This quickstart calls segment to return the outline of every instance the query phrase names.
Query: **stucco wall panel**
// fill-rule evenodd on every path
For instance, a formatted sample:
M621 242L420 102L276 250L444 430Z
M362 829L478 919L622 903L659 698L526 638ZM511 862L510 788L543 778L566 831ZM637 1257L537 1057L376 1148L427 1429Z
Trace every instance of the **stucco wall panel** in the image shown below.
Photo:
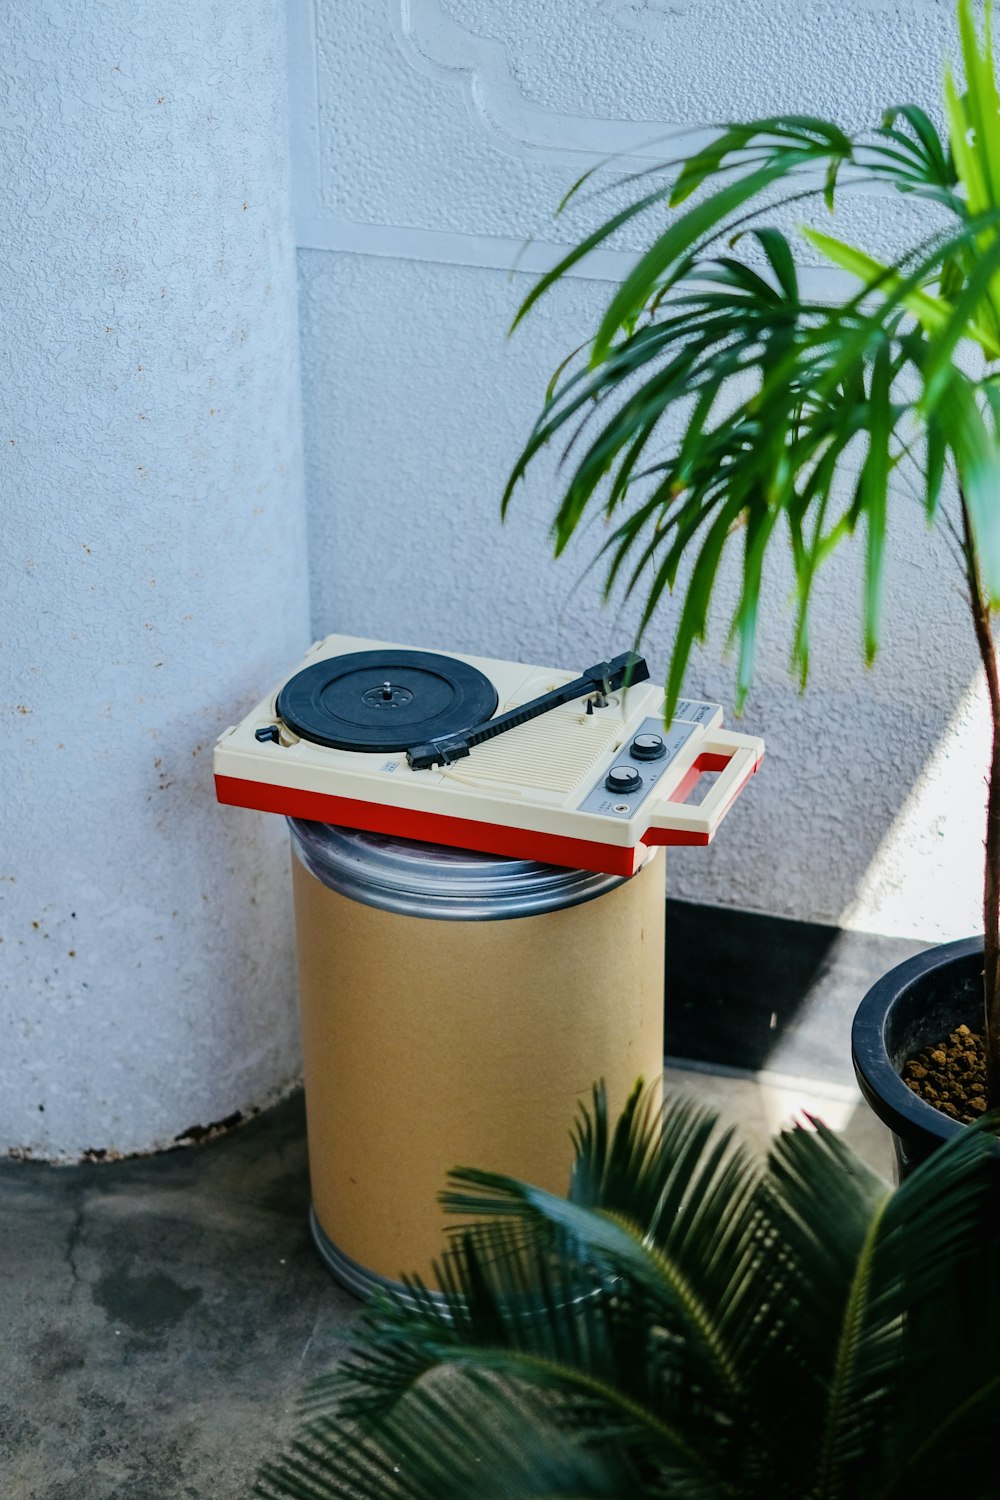
M6 824L1 861L0 1144L58 1159L90 1148L127 1152L169 1143L180 1132L262 1104L296 1077L298 1062L285 841L277 821L216 808L210 771L213 740L308 641L293 250L289 226L284 19L271 4L167 0L156 8L60 3L5 7L4 136L12 168L5 191L2 291L5 313L0 435L3 492L5 597L0 693L3 714Z
M420 232L565 244L593 225L596 209L586 195L555 222L553 210L574 178L604 156L619 152L622 171L668 159L696 143L699 128L723 120L797 111L827 115L854 129L877 123L886 104L916 99L940 115L939 59L954 44L952 7L933 0L852 0L836 7L819 0L712 0L696 6L667 4L552 3L487 5L457 0L388 0L376 9L364 1L296 0L290 12L300 58L293 121L299 169L300 244L342 243L345 227L396 231L400 246ZM890 253L913 219L909 205L879 197L845 204L849 232L861 233L874 253ZM625 229L613 243L626 250L641 243L642 229ZM789 222L812 215L797 207Z

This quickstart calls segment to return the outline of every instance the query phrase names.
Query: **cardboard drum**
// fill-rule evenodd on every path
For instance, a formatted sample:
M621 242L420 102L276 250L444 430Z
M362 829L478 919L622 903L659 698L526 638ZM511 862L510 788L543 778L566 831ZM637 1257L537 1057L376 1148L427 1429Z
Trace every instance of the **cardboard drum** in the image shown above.
M611 1113L618 1112L638 1076L657 1084L663 1067L664 857L654 849L632 878L569 869L290 819L314 1235L329 1268L358 1294L414 1271L433 1284L431 1262L445 1246L444 1216L436 1201L451 1166L474 1166L502 1171L561 1193L567 1187L572 1154L569 1131L595 1080L606 1080Z

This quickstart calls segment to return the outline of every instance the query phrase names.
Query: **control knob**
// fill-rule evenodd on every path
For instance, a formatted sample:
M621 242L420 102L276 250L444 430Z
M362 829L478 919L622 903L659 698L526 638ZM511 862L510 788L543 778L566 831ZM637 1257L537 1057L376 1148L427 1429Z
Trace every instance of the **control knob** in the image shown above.
M606 775L605 785L608 790L621 794L631 793L639 789L642 785L642 778L640 774L634 767L624 766L613 766Z
M666 753L666 746L662 737L654 733L640 733L635 738L630 747L631 754L638 760L656 760L664 757Z

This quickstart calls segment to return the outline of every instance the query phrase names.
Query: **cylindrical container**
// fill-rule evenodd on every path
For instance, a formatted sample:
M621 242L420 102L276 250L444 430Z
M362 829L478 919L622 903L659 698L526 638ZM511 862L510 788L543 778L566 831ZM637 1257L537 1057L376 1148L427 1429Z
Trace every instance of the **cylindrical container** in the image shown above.
M336 1277L359 1295L412 1271L433 1285L432 1261L445 1247L445 1221L436 1199L452 1166L471 1166L504 1172L556 1192L566 1191L572 1157L569 1129L597 1079L605 1080L611 1116L619 1112L638 1076L657 1089L663 1061L664 862L655 851L630 879L420 843L290 818L314 1233L319 1250Z

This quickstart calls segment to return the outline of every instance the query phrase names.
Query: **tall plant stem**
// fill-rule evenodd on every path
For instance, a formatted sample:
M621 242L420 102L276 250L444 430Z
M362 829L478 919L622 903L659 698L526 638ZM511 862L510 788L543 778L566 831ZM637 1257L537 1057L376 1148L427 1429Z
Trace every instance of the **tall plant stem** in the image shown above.
M983 596L965 498L961 496L965 556L971 608L977 643L985 672L991 711L992 739L988 794L983 901L984 938L984 1036L986 1055L987 1097L990 1108L1000 1107L1000 677L991 626L990 608Z

